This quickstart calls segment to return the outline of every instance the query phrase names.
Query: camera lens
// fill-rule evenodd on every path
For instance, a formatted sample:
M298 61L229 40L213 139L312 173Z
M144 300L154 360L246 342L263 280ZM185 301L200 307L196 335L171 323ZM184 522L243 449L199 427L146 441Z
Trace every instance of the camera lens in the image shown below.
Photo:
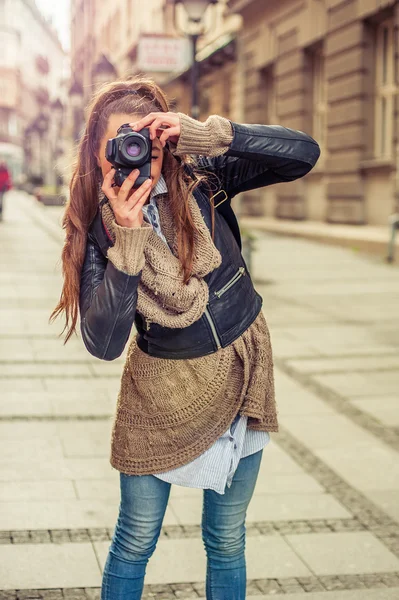
M140 165L147 160L150 152L150 147L146 139L140 133L132 133L124 136L124 138L120 148L121 154L126 165Z
M140 145L135 142L131 143L126 146L126 151L129 156L136 157L140 154L141 150L141 149Z

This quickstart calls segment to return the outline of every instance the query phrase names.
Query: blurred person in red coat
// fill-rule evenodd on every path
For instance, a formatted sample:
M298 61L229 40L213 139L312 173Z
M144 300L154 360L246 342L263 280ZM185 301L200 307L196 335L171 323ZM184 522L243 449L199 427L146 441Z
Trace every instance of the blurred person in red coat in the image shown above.
M0 221L2 220L3 212L4 197L4 193L10 190L12 187L11 177L9 171L5 162L0 162Z

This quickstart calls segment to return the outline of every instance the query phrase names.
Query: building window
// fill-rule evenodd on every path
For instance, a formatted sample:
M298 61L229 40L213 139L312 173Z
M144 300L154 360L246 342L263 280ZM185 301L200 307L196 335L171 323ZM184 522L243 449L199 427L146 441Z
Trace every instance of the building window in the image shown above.
M278 123L277 110L277 100L276 79L273 66L268 67L261 71L261 87L262 103L263 101L266 109L266 122L271 125L275 125Z
M383 22L379 25L376 32L375 57L376 88L375 91L375 129L374 150L376 158L383 158L388 159L392 158L393 146L393 122L394 100L397 89L395 84L394 63L394 28L392 20Z
M312 102L312 135L318 143L321 149L321 160L325 160L327 122L327 101L326 84L325 61L322 48L320 46L311 51L311 72L312 82L311 86Z

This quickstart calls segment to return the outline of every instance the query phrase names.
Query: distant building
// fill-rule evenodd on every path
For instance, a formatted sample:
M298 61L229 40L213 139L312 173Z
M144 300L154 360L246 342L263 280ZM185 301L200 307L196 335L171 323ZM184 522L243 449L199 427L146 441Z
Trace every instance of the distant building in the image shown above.
M107 81L111 81L119 77L129 76L137 72L137 47L140 34L148 32L161 34L164 30L164 0L146 0L144 4L133 0L115 0L108 2L101 0L71 0L71 80L82 87L82 106L85 106L98 85Z
M63 151L62 140L62 122L66 97L67 65L65 53L52 26L42 16L33 0L1 0L0 5L0 46L2 50L0 54L0 158L5 159L11 168L14 180L18 181L23 174L36 181L56 185L58 175L56 164Z

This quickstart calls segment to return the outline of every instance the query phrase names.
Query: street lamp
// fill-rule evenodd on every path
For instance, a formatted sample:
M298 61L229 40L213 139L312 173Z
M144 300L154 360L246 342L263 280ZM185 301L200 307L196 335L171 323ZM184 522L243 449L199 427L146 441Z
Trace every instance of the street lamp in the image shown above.
M198 89L199 67L196 57L197 53L197 44L199 37L205 33L204 24L204 16L209 6L217 4L218 0L175 0L175 5L182 4L185 10L188 20L189 30L182 32L188 35L191 41L192 51L192 71L191 75L192 87L192 103L191 114L193 118L198 119L200 110L199 109ZM175 12L175 28L178 29L176 17Z

